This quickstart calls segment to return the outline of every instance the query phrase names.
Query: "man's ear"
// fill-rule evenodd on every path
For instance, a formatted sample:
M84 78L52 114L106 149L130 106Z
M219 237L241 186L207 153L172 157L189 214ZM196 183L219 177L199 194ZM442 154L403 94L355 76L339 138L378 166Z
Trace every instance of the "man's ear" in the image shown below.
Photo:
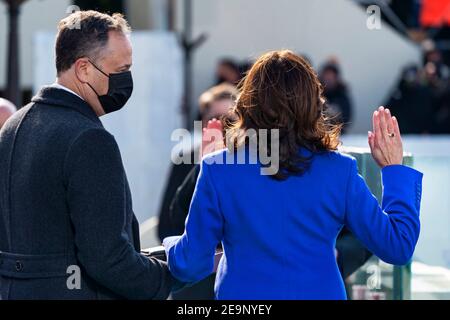
M90 64L88 59L86 58L78 58L73 65L75 73L77 77L80 82L85 83L89 82Z

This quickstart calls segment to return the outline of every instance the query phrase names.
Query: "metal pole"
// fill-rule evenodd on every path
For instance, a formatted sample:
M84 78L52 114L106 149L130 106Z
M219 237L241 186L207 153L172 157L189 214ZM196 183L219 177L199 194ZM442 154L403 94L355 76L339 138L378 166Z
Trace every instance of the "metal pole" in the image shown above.
M191 112L192 90L192 49L190 45L192 36L192 0L184 0L184 31L185 55L184 78L184 101L182 113L183 113L184 121L185 128L191 129Z
M9 27L8 48L7 85L6 92L7 98L17 106L22 106L22 99L20 86L19 49L19 24L20 6L25 0L9 0L5 2L8 4Z
M167 0L167 24L168 30L173 32L176 28L176 15L175 17L176 11L176 5L175 0Z

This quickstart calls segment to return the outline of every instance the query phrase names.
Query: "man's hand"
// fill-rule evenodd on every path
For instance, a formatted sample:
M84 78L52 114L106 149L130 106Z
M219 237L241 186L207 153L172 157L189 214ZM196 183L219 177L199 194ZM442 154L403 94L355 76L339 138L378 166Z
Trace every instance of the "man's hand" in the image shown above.
M373 115L373 132L369 131L368 136L368 140L373 157L377 164L382 168L391 165L401 165L403 162L403 149L401 136L397 119L391 116L390 110L383 107L380 107Z

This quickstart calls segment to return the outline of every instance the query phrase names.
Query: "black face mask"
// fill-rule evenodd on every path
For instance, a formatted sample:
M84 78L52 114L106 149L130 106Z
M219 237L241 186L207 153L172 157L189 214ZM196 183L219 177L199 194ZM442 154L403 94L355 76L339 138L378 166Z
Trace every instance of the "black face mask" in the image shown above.
M131 96L133 89L133 81L131 72L127 71L119 73L113 73L108 75L99 68L93 63L89 61L94 67L104 75L109 78L109 84L108 91L106 95L99 95L95 89L88 83L90 87L96 94L103 109L106 114L120 110L126 103Z

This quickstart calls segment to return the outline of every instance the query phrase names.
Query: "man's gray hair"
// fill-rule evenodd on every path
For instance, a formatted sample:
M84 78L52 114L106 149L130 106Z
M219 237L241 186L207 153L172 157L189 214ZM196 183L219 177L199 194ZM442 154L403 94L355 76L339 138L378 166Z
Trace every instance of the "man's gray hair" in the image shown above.
M114 31L121 32L125 34L129 34L131 29L128 23L125 19L122 14L117 13L110 15L90 10L88 11L78 11L61 20L58 27L58 33L55 46L56 56L56 67L58 75L67 70L80 58L84 57L88 57L94 60L99 59L101 50L105 48L107 44L109 31Z

